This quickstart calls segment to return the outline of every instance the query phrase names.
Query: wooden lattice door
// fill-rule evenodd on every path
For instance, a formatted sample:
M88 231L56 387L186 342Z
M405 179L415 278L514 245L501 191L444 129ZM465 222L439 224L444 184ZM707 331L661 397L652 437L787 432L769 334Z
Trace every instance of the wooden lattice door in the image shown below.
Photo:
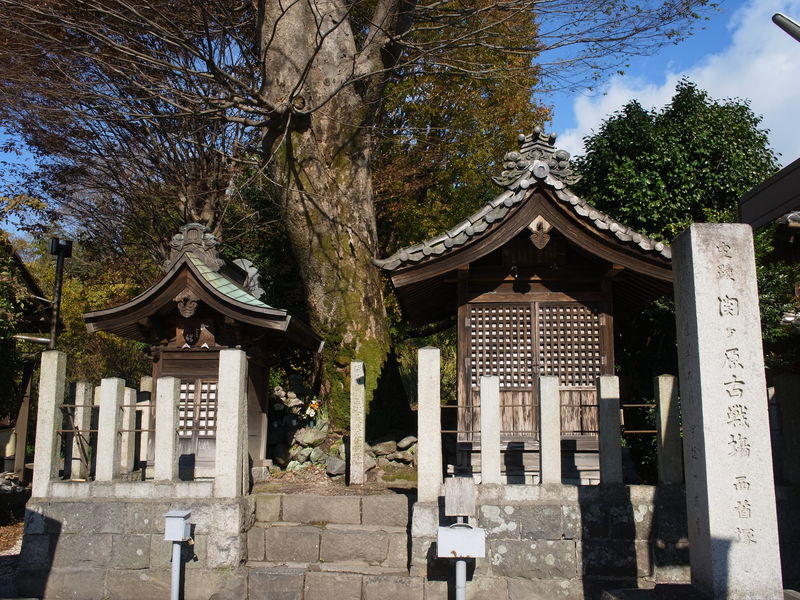
M217 381L213 379L184 379L180 385L178 433L179 466L183 480L197 477L214 476L217 405Z
M596 429L597 410L593 384L604 366L603 319L597 306L573 302L546 303L532 302L511 304L493 303L476 303L468 305L466 375L469 396L461 401L462 407L459 413L459 430L466 433L461 435L461 440L473 440L472 432L479 431L480 403L480 376L492 375L500 378L501 434L506 439L538 439L538 400L536 394L539 375L557 375L561 381L562 431L566 434L592 434Z

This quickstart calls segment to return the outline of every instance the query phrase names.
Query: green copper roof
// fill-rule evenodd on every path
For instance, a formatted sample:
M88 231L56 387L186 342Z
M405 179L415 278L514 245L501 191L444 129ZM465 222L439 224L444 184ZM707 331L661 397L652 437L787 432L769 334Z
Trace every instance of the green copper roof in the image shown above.
M215 289L229 298L238 302L259 308L274 309L258 299L218 272L212 271L201 258L196 256L193 252L189 251L185 253L187 257L206 281Z

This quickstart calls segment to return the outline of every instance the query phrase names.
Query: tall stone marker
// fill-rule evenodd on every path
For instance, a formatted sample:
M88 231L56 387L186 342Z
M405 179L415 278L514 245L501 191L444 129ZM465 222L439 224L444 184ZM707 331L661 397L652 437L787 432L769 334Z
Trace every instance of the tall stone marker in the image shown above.
M738 224L694 224L676 238L672 245L684 442L684 454L692 584L715 599L737 600L752 599L766 600L783 598L763 357L751 227Z
M363 362L354 360L351 364L350 407L350 484L361 485L366 481L365 466L365 367Z

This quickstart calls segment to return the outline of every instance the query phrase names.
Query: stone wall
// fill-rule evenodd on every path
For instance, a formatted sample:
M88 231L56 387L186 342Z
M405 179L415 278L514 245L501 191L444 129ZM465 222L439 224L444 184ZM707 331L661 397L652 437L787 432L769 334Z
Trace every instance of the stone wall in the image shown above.
M591 597L603 588L649 586L656 582L689 582L689 574L683 490L666 487L634 486L522 486L480 485L478 489L478 516L472 521L487 532L487 557L468 567L474 598L542 599ZM447 597L448 580L453 574L452 561L434 558L436 529L440 522L440 506L432 503L417 503L414 509L412 528L412 574L426 576L430 599Z
M237 599L246 598L246 577L242 564L246 557L246 532L254 520L254 502L250 499L188 499L184 500L144 499L133 500L88 498L84 500L57 500L33 499L26 509L25 530L17 579L18 592L24 596L55 598L92 598L135 599L169 597L171 577L171 542L164 541L164 514L170 510L191 510L194 544L186 547L184 600Z

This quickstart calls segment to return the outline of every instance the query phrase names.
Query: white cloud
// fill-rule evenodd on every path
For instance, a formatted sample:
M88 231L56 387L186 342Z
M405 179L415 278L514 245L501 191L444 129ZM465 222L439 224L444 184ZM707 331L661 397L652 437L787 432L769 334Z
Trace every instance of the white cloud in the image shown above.
M656 82L628 76L615 76L599 96L578 98L574 100L576 126L559 136L559 146L574 154L583 152L582 137L597 131L602 120L635 98L646 108L661 108L669 101L680 78L687 77L716 99L731 98L748 99L755 114L764 116L760 127L768 130L772 148L781 155L781 164L787 164L800 157L800 44L772 23L771 16L779 11L797 20L800 15L800 0L763 0L743 6L733 14L728 24L731 35L730 45L721 52L700 57L695 65L682 72L667 71Z

